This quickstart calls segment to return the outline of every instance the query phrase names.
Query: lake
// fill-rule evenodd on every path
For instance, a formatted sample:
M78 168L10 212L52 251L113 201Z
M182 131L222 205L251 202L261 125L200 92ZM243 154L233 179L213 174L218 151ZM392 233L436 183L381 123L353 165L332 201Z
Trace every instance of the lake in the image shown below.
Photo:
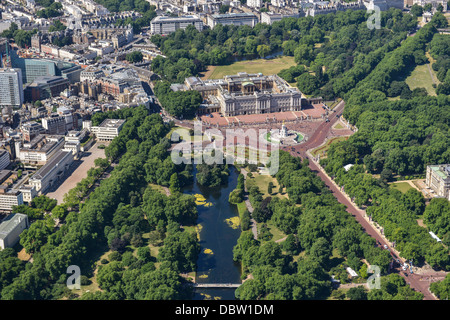
M197 205L198 213L198 217L197 224L201 225L200 233L200 241L201 251L198 257L196 283L241 283L241 270L240 263L233 262L233 248L236 244L241 232L240 227L234 228L225 220L239 216L237 206L228 202L228 198L231 191L235 189L237 185L237 178L239 173L234 166L229 166L230 174L228 178L228 183L219 187L205 187L198 184L195 177L196 171L194 166L194 181L193 185L183 188L184 193L196 195L200 194L204 197L203 204ZM197 288L195 292L193 299L198 300L219 298L223 300L230 300L235 299L234 293L235 289L229 289Z

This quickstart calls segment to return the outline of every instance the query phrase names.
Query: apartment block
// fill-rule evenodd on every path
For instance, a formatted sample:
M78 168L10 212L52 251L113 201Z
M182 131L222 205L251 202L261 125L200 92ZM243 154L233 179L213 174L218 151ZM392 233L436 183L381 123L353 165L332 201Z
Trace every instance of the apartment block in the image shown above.
M65 118L56 114L57 115L52 115L51 117L43 118L42 121L42 126L46 131L47 134L59 134L64 135L66 131L66 123Z

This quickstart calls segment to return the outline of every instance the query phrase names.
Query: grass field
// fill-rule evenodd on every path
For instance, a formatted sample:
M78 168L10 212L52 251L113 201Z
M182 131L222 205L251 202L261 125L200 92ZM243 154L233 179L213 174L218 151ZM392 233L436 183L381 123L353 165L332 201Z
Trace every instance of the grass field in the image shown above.
M240 218L242 218L243 214L247 208L245 203L244 201L242 202L237 204L237 206Z
M427 51L426 55L430 62L429 64L419 65L414 69L410 76L406 78L405 82L407 83L411 90L421 87L426 89L429 95L436 96L435 89L432 87L433 83L439 84L439 80L437 78L434 71L432 70L431 66L434 61Z
M390 187L398 190L402 192L402 193L406 193L408 190L414 188L407 182L399 182L397 183L392 183L390 186Z
M277 58L271 59L260 59L236 62L229 65L219 66L209 66L207 71L202 79L218 79L222 78L226 75L238 74L238 72L257 73L261 72L265 75L276 74L282 70L296 65L294 57L286 56L282 56Z
M269 240L276 241L282 239L287 236L283 232L273 225L271 221L270 220L265 223L267 226L271 234L273 235L271 239ZM258 233L263 223L257 223Z
M344 136L340 137L336 137L328 140L324 145L317 148L311 151L312 156L316 156L320 153L321 156L323 156L324 151L326 155L326 153L332 143L340 141L343 141L348 139L348 136Z
M339 98L334 101L324 101L324 102L331 110L339 104L342 100L343 99Z
M276 179L269 175L261 175L257 173L254 172L252 173L253 177L251 178L247 178L246 182L247 184L247 189L254 185L258 187L264 198L268 196L283 198L288 198L288 196L287 192L279 193L279 185ZM267 191L268 186L269 182L272 182L273 184L272 194L269 195Z

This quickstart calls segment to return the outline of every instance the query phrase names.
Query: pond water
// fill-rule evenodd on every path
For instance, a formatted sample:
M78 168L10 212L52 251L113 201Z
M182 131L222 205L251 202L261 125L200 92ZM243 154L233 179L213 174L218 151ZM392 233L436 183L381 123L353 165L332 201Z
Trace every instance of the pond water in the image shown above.
M230 192L236 188L237 182L238 172L235 167L229 166L230 174L228 178L228 183L219 187L205 187L198 184L195 177L196 173L196 169L194 168L194 184L183 189L184 193L196 195L201 204L197 204L198 214L197 224L201 225L200 230L200 239L201 251L198 257L196 283L240 283L241 270L240 263L233 262L233 248L236 244L241 232L240 227L232 226L231 220L226 220L239 216L237 206L229 203L228 199ZM206 288L196 288L193 299L197 300L208 299L215 299L230 300L235 299L234 293L236 289L218 288L220 289Z

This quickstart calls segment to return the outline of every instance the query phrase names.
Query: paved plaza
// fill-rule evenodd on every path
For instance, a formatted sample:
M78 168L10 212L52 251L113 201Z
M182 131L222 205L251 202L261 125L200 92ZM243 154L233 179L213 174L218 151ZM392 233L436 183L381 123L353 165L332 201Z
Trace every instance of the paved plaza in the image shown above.
M53 198L57 200L59 205L63 202L63 198L66 193L77 185L78 181L79 182L87 176L87 172L90 168L94 167L94 163L95 159L100 158L104 158L105 154L104 149L99 149L98 146L102 144L107 146L107 142L97 142L88 150L84 152L84 154L79 160L75 160L72 165L73 169L69 171L70 175L66 177L62 184L59 185L56 190L53 190L47 194L48 197Z
M265 114L261 114L243 115L226 117L221 115L220 113L213 113L209 115L204 115L200 117L202 122L207 125L223 127L265 124L287 122L309 121L314 120L322 120L326 115L327 110L324 108L324 104L314 104L300 111L292 111L280 112Z

